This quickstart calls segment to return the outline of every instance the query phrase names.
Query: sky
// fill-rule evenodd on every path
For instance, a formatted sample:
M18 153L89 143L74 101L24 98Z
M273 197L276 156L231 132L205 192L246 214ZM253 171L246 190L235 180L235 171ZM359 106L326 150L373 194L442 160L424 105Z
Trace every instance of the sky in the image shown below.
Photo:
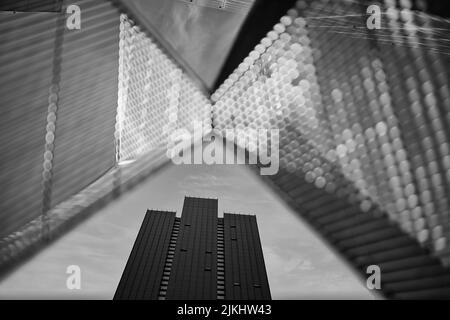
M224 212L250 214L256 215L273 299L375 299L374 294L365 288L365 281L361 279L323 243L321 239L262 182L258 176L243 165L170 165L101 210L33 258L0 283L0 299L111 299L113 296L147 209L174 210L180 215L185 196L214 197L219 199L219 217ZM78 265L81 269L81 290L69 290L66 286L66 270L69 265Z
M238 33L248 11L243 9L229 10L223 10L216 8L211 8L203 6L201 1L191 3L187 0L129 0L126 5L134 9L133 12L138 13L142 18L146 19L173 48L176 52L196 73L208 88L212 87ZM235 6L240 7L236 2Z

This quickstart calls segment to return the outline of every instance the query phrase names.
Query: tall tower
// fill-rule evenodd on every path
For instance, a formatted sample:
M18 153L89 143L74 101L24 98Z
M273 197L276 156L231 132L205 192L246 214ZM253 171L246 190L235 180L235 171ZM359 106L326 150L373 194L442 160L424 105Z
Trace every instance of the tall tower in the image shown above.
M114 299L177 299L182 300L195 299L201 300L228 299L269 300L271 297L257 225L256 216L231 214L225 213L223 218L218 218L218 199L185 197L181 218L176 217L175 212L167 212L148 210L136 240L115 294Z

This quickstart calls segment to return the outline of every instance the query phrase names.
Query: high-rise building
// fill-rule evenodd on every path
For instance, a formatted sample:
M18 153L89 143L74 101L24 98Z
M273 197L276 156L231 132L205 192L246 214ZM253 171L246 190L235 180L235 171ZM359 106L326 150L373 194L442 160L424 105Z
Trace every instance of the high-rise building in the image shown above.
M171 11L161 4L165 1L79 0L81 30L68 28L66 10L72 1L50 0L1 0L0 5L0 143L3 147L0 159L0 277L88 217L171 162L167 155L170 134L179 129L193 133L196 121L223 133L231 129L279 129L279 172L262 180L276 192L365 278L368 265L379 265L383 273L381 291L384 297L399 299L450 298L450 58L448 54L449 0L391 1L266 0L229 2L221 8L201 10L196 28L189 28L190 41L185 41L185 27L174 34L167 24L179 25L179 14L188 16L191 8L189 1ZM218 25L205 39L204 26ZM381 12L380 26L369 26L376 18ZM238 139L239 146L248 149L247 139ZM204 1L202 5L213 6L218 1ZM249 10L250 1L257 4ZM370 5L374 14L367 14Z
M113 299L203 299L207 300L226 299L267 300L271 298L261 245L255 216L225 213L223 218L218 218L218 199L185 197L181 218L177 217L175 212L148 210L143 222Z

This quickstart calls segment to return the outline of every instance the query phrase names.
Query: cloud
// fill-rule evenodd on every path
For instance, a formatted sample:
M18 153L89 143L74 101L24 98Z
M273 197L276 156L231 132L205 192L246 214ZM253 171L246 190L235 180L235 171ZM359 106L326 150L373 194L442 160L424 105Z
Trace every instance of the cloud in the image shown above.
M201 7L195 5L189 4L183 4L181 5L176 3L171 7L171 12L167 15L173 19L167 19L166 22L171 24L167 26L169 31L171 29L171 42L175 45L177 49L180 54L185 54L186 49L190 47L192 39L192 28L198 24L199 19L201 15ZM197 50L202 50L203 46L201 45L197 47ZM192 54L190 50L189 49L189 54Z

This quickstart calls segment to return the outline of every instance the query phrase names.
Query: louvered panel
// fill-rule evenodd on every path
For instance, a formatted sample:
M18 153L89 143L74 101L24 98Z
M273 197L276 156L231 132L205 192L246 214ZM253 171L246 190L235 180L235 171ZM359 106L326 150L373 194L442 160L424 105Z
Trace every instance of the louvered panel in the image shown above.
M115 161L114 130L118 96L119 32L120 21L118 12L109 2L101 1L86 0L79 2L82 13L82 25L81 30L65 31L62 49L61 65L60 99L57 113L53 167L53 181L51 199L53 206L92 183L114 165Z
M3 151L0 157L0 183L2 187L0 191L0 238L14 231L24 224L40 215L42 202L42 169L45 138L45 129L48 105L49 90L52 76L53 54L56 21L55 14L45 13L18 13L14 14L0 13L0 114L0 143L3 147ZM39 66L34 69L29 66ZM23 42L27 38L27 43Z

